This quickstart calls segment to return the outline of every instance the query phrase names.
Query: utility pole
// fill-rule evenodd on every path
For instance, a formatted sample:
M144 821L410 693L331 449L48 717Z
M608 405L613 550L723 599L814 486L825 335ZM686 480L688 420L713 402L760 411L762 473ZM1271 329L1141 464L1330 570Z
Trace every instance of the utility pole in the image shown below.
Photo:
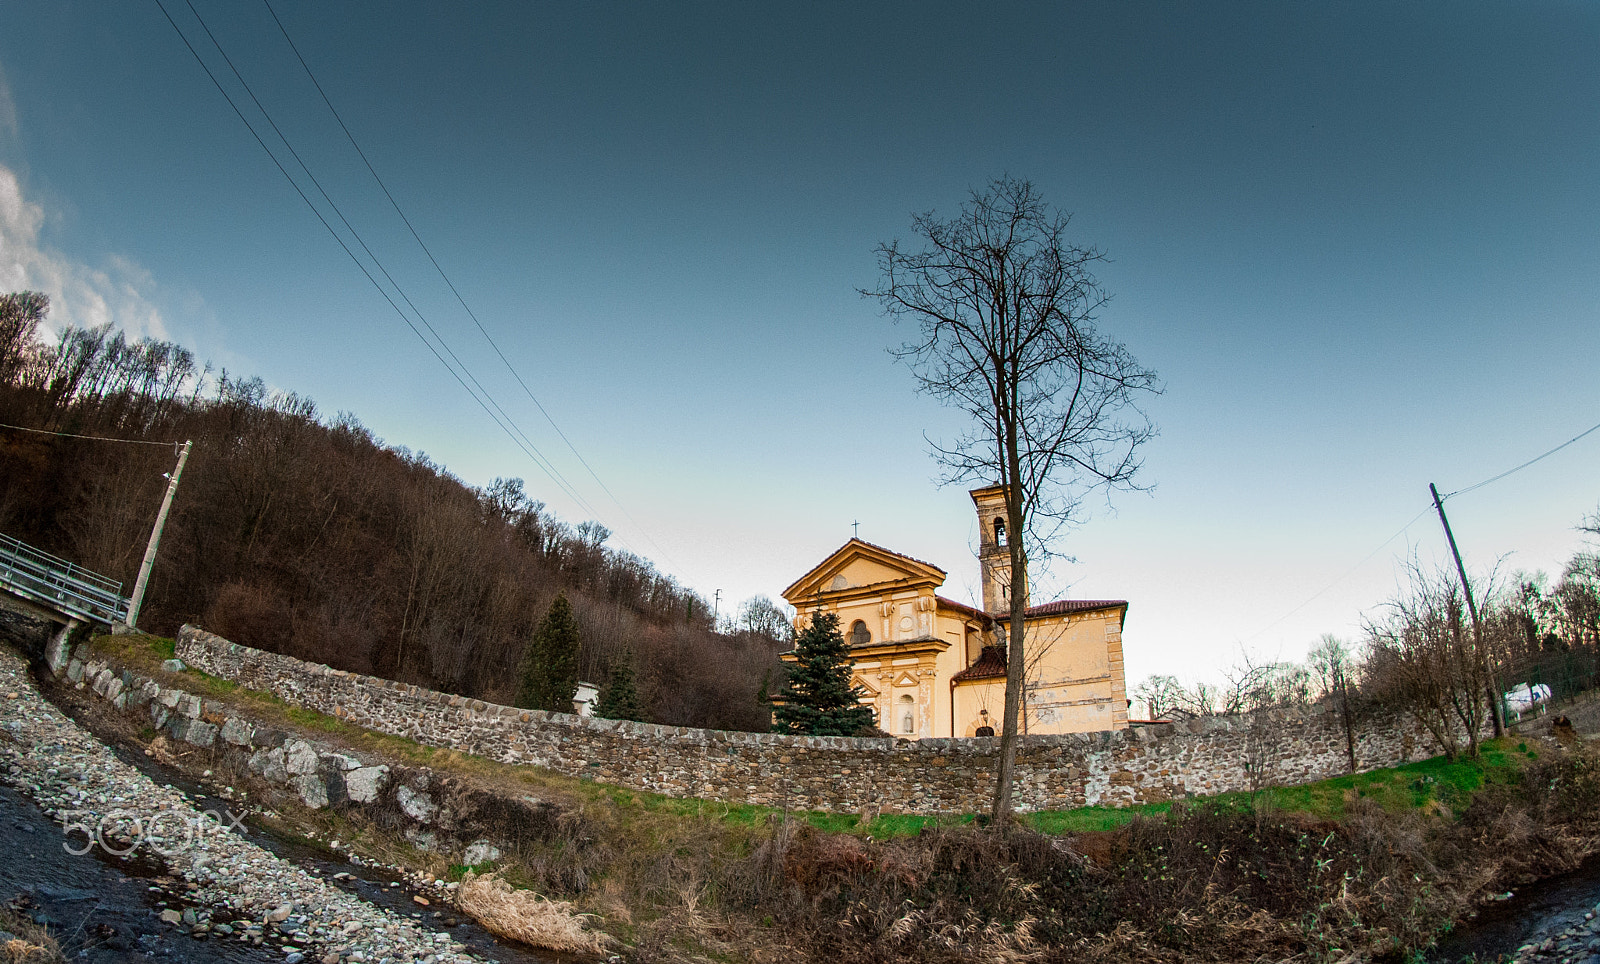
M720 619L720 598L721 590L717 588L714 592L714 614L713 631L716 631L717 625Z
M1480 618L1460 554L1435 484L1430 482L1430 491L1453 555L1473 625L1474 636L1480 658L1484 660L1484 666L1488 670L1488 658L1484 650ZM1497 687L1491 673L1486 685L1486 693L1495 737L1502 737L1504 730L1499 705L1500 700L1496 691Z
M175 470L169 477L169 483L148 544L130 599L130 603L125 625L130 631L135 628L142 601L157 553L160 540L181 476L192 447L192 441L186 441L181 448Z

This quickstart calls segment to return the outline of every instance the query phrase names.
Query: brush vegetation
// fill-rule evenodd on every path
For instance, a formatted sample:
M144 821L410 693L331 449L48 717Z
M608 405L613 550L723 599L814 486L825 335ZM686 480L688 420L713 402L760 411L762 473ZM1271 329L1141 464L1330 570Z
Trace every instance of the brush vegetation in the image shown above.
M1569 868L1600 848L1600 755L1595 748L1520 737L1486 741L1478 757L1438 758L1297 786L1125 808L1097 807L1027 814L999 827L971 817L829 814L660 796L489 760L368 731L187 670L169 682L404 767L426 767L439 774L467 834L487 833L504 845L505 856L492 867L463 868L407 845L400 817L354 810L284 813L302 829L346 841L367 856L475 883L466 909L509 938L574 949L611 936L629 959L867 962L907 960L1151 961L1405 961L1485 898L1538 876ZM95 646L155 670L170 648L157 638L97 637ZM218 770L239 785L250 785L248 774ZM200 755L190 765L218 766Z

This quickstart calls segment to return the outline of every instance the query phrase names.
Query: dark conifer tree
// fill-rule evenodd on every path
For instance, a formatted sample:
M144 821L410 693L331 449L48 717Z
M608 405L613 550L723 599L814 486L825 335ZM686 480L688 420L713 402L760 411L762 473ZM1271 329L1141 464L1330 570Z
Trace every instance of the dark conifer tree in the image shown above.
M559 592L524 653L520 674L520 686L516 704L523 708L573 713L573 700L577 691L578 655L580 643L578 625L564 593Z
M874 725L872 708L859 704L864 692L851 684L849 648L840 631L837 614L815 613L808 626L797 635L795 648L796 662L791 666L787 680L775 699L776 731L796 734L827 736L851 736Z
M630 654L625 656L611 671L608 681L594 710L595 716L608 719L642 721L643 715L638 702Z

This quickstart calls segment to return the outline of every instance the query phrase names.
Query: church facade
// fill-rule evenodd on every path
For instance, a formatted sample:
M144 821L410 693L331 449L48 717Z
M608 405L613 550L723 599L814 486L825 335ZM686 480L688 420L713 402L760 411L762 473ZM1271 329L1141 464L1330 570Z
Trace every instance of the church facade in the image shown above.
M782 593L797 610L796 627L801 629L817 611L836 614L851 651L853 680L874 710L879 728L899 738L990 736L1001 729L1006 665L1001 639L1009 617L1010 570L1002 488L993 486L970 492L979 517L983 609L974 608L937 594L947 574L936 566L853 537ZM1128 605L1125 600L1060 600L1030 607L1025 614L1026 659L1023 733L1047 734L1122 729L1128 725L1121 634Z

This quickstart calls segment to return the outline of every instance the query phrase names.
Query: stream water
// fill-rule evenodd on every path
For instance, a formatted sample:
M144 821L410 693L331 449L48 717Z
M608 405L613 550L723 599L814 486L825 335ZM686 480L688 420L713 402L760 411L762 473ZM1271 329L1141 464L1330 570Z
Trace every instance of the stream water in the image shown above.
M1429 964L1458 964L1463 961L1493 961L1512 955L1520 946L1540 942L1584 921L1586 913L1593 912L1600 901L1600 855L1588 860L1570 872L1527 885L1513 893L1509 899L1483 907L1476 917L1455 928L1425 957ZM1600 964L1600 953L1591 959Z
M185 910L184 887L165 875L161 865L136 853L127 859L113 856L96 847L81 855L70 852L60 826L18 788L0 783L0 902L48 927L71 961L114 962L157 959L184 962L268 962L282 960L282 952L270 944L257 945L219 938L197 939L160 920L162 910ZM344 890L430 930L447 932L478 958L510 964L554 964L575 959L499 940L454 908L417 905L414 891L398 874L369 864L353 864L345 854L280 835L248 816L240 823L243 838L283 859L294 862ZM144 755L113 748L118 758L156 781L186 793L198 809L228 814L230 802L213 797L178 771Z
M97 848L81 856L67 852L59 825L13 787L0 786L0 902L19 901L22 911L47 924L71 959L95 962L159 959L186 962L265 962L282 960L282 953L272 947L181 936L157 917L163 908L183 909L181 897L157 884L163 869L148 860L114 858ZM247 818L242 824L243 836L254 844L310 870L368 901L434 930L445 930L478 957L507 964L553 964L571 959L500 940L454 909L424 910L412 901L414 891L396 874L375 866L351 864L343 854L279 835ZM157 781L187 793L198 807L225 814L230 803L207 794L176 771L149 758L116 750L117 756ZM333 879L341 871L350 877Z

